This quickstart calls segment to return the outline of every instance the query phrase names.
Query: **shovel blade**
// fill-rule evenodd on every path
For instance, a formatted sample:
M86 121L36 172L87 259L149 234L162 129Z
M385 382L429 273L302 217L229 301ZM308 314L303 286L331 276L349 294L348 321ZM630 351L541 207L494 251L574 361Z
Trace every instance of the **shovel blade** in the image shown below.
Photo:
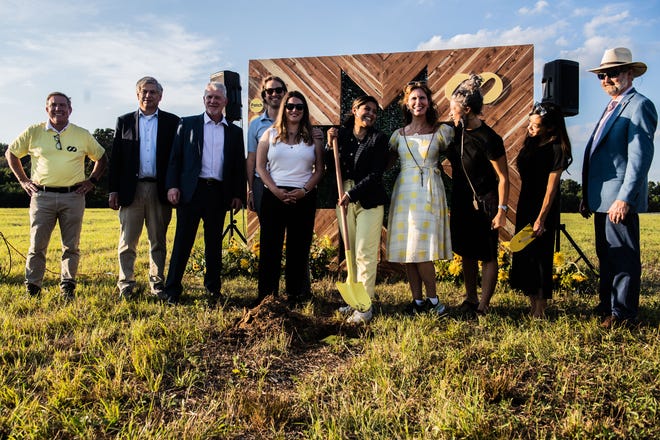
M364 285L360 282L352 282L348 281L344 283L338 281L336 285L342 297L346 303L355 309L361 312L366 312L371 306L371 299Z

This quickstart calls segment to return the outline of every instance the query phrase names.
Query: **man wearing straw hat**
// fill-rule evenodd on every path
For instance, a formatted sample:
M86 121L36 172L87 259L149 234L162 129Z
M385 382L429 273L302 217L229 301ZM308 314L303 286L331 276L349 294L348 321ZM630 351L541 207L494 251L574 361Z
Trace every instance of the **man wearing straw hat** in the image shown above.
M639 213L647 211L648 197L648 186L647 177L654 151L653 139L657 123L657 114L654 104L633 87L633 78L643 75L648 68L643 62L632 62L632 55L629 49L620 47L606 50L599 67L588 70L596 73L604 91L610 96L611 100L601 117L586 147L582 173L583 197L580 207L581 214L587 219L593 211L597 255L600 265L599 303L597 310L603 320L601 326L608 329L616 324L634 325L638 319L641 270Z

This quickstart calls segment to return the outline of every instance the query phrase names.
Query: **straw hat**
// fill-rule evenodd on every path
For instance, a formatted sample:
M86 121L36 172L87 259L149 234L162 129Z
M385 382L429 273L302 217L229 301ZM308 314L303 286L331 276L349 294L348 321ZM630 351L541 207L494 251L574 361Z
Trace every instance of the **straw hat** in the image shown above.
M587 71L598 73L614 68L627 66L632 70L634 78L642 75L646 72L647 68L646 64L639 62L633 62L631 52L628 48L618 47L619 48L607 49L602 58L600 66L596 68L590 69Z

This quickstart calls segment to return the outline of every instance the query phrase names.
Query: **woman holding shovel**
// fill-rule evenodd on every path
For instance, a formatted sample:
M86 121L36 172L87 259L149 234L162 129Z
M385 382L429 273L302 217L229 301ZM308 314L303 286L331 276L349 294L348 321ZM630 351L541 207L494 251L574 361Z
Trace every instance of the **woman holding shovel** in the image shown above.
M412 314L430 312L441 316L446 314L446 308L437 298L434 260L452 259L452 252L446 198L444 186L438 166L441 153L445 152L453 138L453 128L444 123L439 125L437 111L432 101L432 92L424 82L415 82L407 85L400 103L406 125L393 133L389 141L390 149L398 155L401 169L393 190L388 222L387 252L389 261L404 263L413 299L408 311ZM426 291L426 299L422 296L424 287Z
M344 242L348 242L348 250L353 249L354 254L347 252L346 262L349 274L355 274L355 280L348 280L348 286L353 282L359 283L355 288L364 290L373 301L377 272L378 256L384 212L387 196L383 186L382 177L387 161L387 137L374 127L379 105L373 96L362 96L353 101L351 114L339 129L333 127L326 132L328 137L326 162L329 174L336 174L341 187L338 191L337 215L340 225L344 224L342 217L346 216L346 228L340 228ZM351 323L365 323L371 320L373 313L373 306L364 311L360 311L348 305L340 308L343 313L351 313L347 321ZM332 154L338 154L339 170L335 165Z

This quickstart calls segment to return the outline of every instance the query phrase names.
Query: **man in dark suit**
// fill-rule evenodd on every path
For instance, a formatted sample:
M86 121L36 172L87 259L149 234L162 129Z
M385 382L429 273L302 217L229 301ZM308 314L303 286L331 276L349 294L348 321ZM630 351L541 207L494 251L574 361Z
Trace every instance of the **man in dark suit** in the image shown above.
M242 129L225 119L223 112L227 102L226 89L223 83L211 82L206 87L203 99L206 110L204 114L182 118L179 124L172 148L167 176L168 200L177 207L177 225L165 288L160 298L170 303L177 303L183 290L181 283L196 235L200 220L204 220L204 236L206 271L204 283L210 302L216 303L221 297L222 236L225 216L228 209L240 210L246 200L246 174L245 155Z
M606 50L599 67L589 70L598 74L602 88L612 99L602 115L586 147L582 171L583 194L580 210L583 216L588 217L594 212L596 250L600 265L599 303L597 310L603 319L601 326L609 328L618 323L629 325L636 323L638 316L641 271L639 214L647 210L648 200L648 174L654 151L653 139L657 124L657 113L654 104L632 86L633 78L645 73L647 66L640 62L633 62L630 50L625 47Z
M117 119L109 170L109 207L119 211L120 229L120 236L118 248L119 260L119 277L117 285L122 298L129 299L133 296L135 288L134 267L138 242L144 225L146 226L150 247L149 281L152 294L156 295L164 288L164 269L166 258L166 235L171 216L171 206L168 201L165 181L171 148L178 124L179 116L160 110L158 106L162 98L163 87L154 77L144 77L137 82L136 87L139 110L121 116Z

